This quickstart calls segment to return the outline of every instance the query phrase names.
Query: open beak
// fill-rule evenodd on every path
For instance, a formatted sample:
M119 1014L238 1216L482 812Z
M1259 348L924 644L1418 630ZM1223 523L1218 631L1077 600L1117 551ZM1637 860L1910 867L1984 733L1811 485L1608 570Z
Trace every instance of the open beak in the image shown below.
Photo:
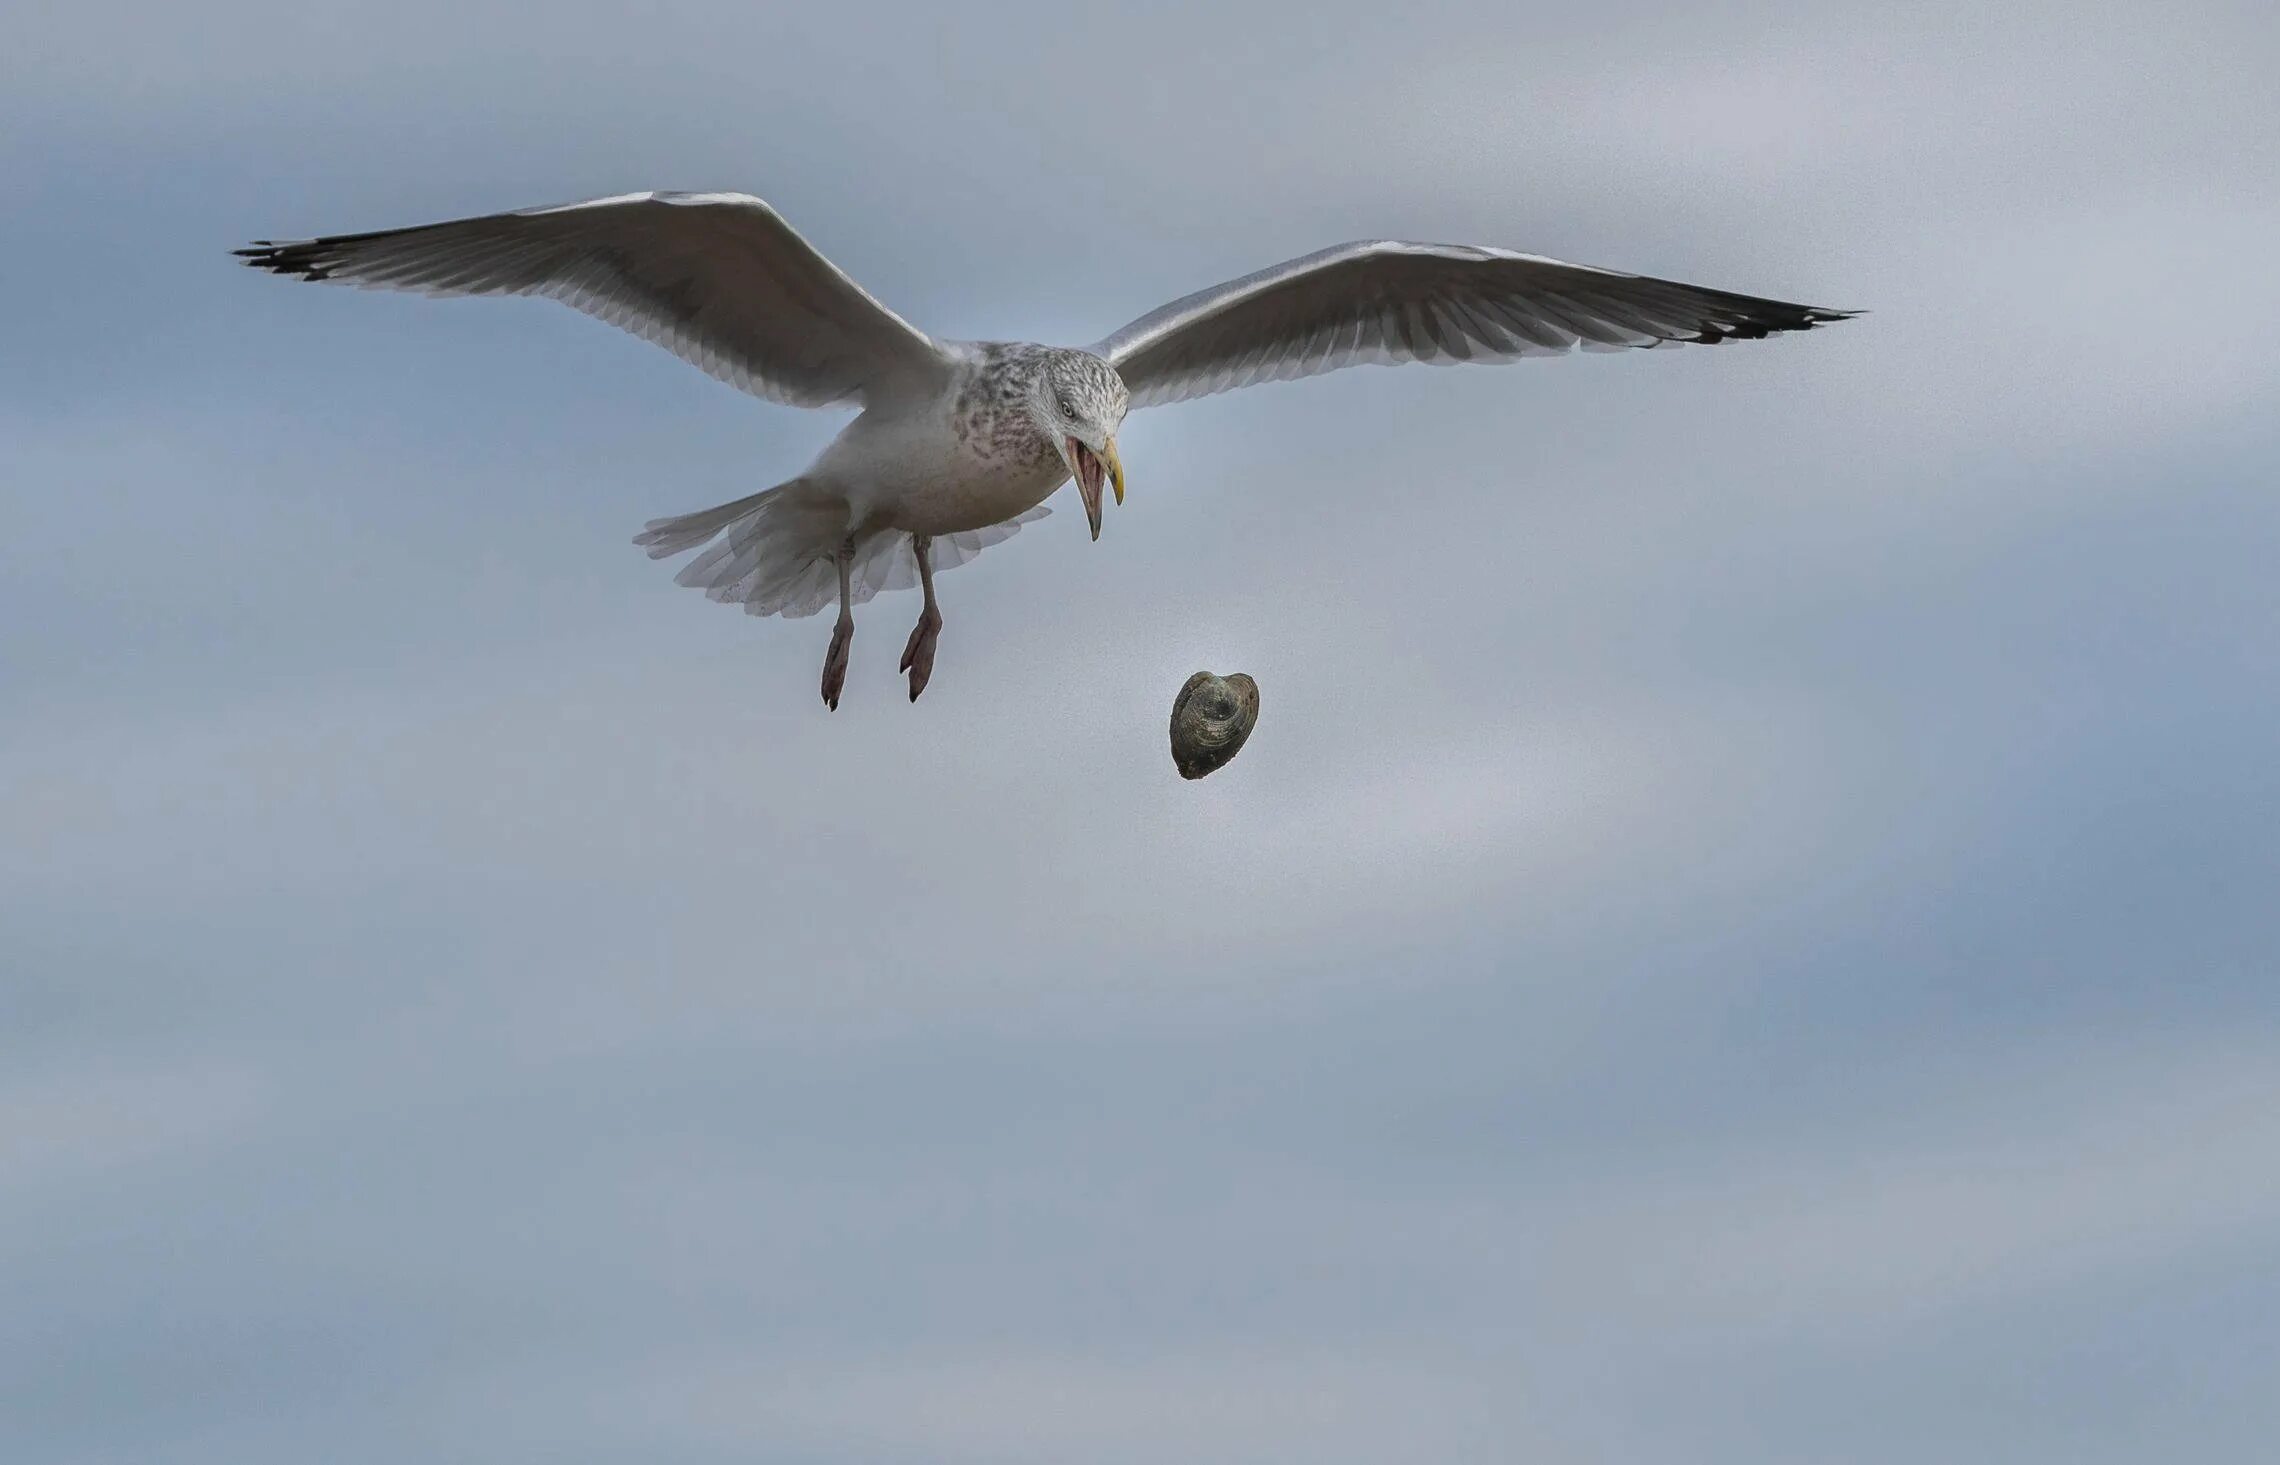
M1105 440L1103 452L1098 455L1074 436L1064 438L1064 456L1077 483L1084 506L1092 540L1098 540L1102 524L1102 490L1105 481L1112 485L1116 502L1121 506L1125 496L1125 476L1113 437Z

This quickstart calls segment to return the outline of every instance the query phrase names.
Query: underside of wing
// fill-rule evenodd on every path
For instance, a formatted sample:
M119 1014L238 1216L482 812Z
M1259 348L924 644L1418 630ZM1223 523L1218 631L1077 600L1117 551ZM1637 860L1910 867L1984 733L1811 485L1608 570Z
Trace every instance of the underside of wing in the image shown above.
M1359 364L1505 362L1581 348L1603 350L1758 338L1841 320L1854 312L1793 304L1490 248L1367 240L1336 246L1185 297L1136 320L1091 348L1117 366L1137 406L1181 400L1266 381L1291 380Z
M237 252L249 265L284 275L436 295L531 295L553 298L665 347L720 379L766 399L807 407L864 403L897 391L923 391L946 378L950 361L936 343L894 314L812 247L760 198L730 193L640 193L402 229L281 243L264 241Z

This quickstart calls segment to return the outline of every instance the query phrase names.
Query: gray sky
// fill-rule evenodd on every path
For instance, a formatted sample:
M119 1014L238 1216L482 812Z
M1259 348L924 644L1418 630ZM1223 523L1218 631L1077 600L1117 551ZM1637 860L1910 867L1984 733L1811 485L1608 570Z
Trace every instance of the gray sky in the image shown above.
M0 53L0 245L14 283L0 385L0 1458L40 1463L767 1462L771 1465L1986 1462L2248 1458L2280 1431L2280 915L2278 278L2280 25L2269 6L1602 6L791 8L224 1L43 7ZM1070 507L944 580L942 661L915 708L891 670L916 597L867 607L841 712L815 699L823 622L756 622L703 602L627 543L644 519L733 497L796 472L838 421L763 405L560 307L293 289L225 259L245 238L373 228L652 186L756 191L894 307L937 334L1084 341L1170 297L1340 238L1477 240L1873 314L1807 338L1462 371L1364 370L1138 414L1122 434L1133 494L1093 545ZM1171 693L1198 666L1259 677L1265 717L1238 763L1188 786L1162 748Z

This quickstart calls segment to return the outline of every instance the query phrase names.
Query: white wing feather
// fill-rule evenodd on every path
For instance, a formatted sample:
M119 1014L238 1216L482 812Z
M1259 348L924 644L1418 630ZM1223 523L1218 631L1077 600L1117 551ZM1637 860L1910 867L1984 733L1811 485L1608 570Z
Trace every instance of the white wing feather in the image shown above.
M1291 380L1358 364L1501 362L1584 349L1650 347L1672 342L1710 343L1810 328L1851 314L1644 277L1492 248L1379 240L1334 246L1192 294L1144 315L1090 348L1116 366L1137 406L1181 400L1266 381Z
M736 387L767 399L805 407L868 403L890 393L927 393L947 379L951 360L931 339L895 315L806 242L763 200L739 193L649 193L617 196L402 229L281 243L266 241L236 252L254 267L307 279L441 295L535 295L553 298L658 344Z

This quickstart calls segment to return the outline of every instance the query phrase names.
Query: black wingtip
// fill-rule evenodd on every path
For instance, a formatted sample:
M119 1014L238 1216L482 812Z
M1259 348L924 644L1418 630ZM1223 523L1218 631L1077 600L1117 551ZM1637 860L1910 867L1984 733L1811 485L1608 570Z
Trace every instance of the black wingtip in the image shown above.
M1730 340L1756 340L1783 333L1810 330L1820 326L1852 318L1866 312L1815 307L1786 307L1776 311L1763 312L1727 323L1704 326L1698 335L1685 339L1694 344L1717 344Z
M233 250L232 254L248 267L309 281L322 281L331 278L328 267L317 262L313 242L280 244L274 241L258 240L248 246Z

